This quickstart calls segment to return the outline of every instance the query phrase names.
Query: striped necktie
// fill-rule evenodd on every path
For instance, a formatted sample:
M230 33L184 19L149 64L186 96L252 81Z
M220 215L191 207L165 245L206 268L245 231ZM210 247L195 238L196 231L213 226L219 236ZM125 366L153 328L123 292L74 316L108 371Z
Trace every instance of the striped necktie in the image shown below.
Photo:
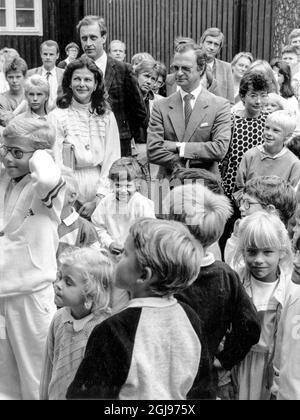
M192 113L191 100L195 98L194 97L193 95L189 93L190 94L185 95L183 99L185 103L184 111L185 117L185 128L187 127L190 117Z

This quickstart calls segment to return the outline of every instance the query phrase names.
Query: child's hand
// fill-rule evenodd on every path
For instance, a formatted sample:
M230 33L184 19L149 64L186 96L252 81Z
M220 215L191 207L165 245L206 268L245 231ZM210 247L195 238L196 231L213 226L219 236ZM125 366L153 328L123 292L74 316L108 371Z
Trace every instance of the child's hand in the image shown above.
M116 242L113 242L109 247L109 251L113 254L119 255L120 254L124 251L123 245L120 244Z
M92 201L93 202L88 202L84 203L82 207L80 208L79 213L81 216L87 219L90 219L92 215L96 208L96 202Z

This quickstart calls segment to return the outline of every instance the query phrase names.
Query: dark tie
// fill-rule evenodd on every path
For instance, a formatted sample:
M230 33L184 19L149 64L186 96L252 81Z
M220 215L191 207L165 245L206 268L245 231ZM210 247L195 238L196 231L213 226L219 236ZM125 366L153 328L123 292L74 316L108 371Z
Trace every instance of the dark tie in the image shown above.
M186 94L183 99L185 103L184 111L185 115L185 128L187 127L190 117L192 113L191 100L195 98L194 97L192 94Z
M51 73L49 70L46 74L46 78L48 82L49 80L50 75L51 77Z

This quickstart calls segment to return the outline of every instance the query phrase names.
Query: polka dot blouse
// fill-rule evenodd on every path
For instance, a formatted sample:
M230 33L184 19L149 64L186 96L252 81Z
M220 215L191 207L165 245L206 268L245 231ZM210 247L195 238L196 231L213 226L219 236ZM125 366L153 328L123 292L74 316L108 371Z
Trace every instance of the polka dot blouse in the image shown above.
M230 145L226 156L221 165L223 166L222 171L223 176L222 178L222 182L225 193L230 198L235 189L235 183L237 170L244 154L250 149L258 145L263 143L263 134L265 123L267 117L267 113L263 113L256 118L248 118L242 117L236 114L232 114L232 123L233 131Z

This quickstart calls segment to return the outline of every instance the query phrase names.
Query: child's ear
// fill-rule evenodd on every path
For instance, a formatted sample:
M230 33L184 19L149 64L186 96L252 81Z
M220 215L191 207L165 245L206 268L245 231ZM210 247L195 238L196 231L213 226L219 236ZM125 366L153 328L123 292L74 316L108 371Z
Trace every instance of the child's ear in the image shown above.
M137 280L138 283L143 283L151 281L151 280L153 276L152 269L148 267L145 267L142 272L142 274Z
M268 212L272 213L276 213L277 215L277 211L274 205L272 204L270 204L266 206Z

